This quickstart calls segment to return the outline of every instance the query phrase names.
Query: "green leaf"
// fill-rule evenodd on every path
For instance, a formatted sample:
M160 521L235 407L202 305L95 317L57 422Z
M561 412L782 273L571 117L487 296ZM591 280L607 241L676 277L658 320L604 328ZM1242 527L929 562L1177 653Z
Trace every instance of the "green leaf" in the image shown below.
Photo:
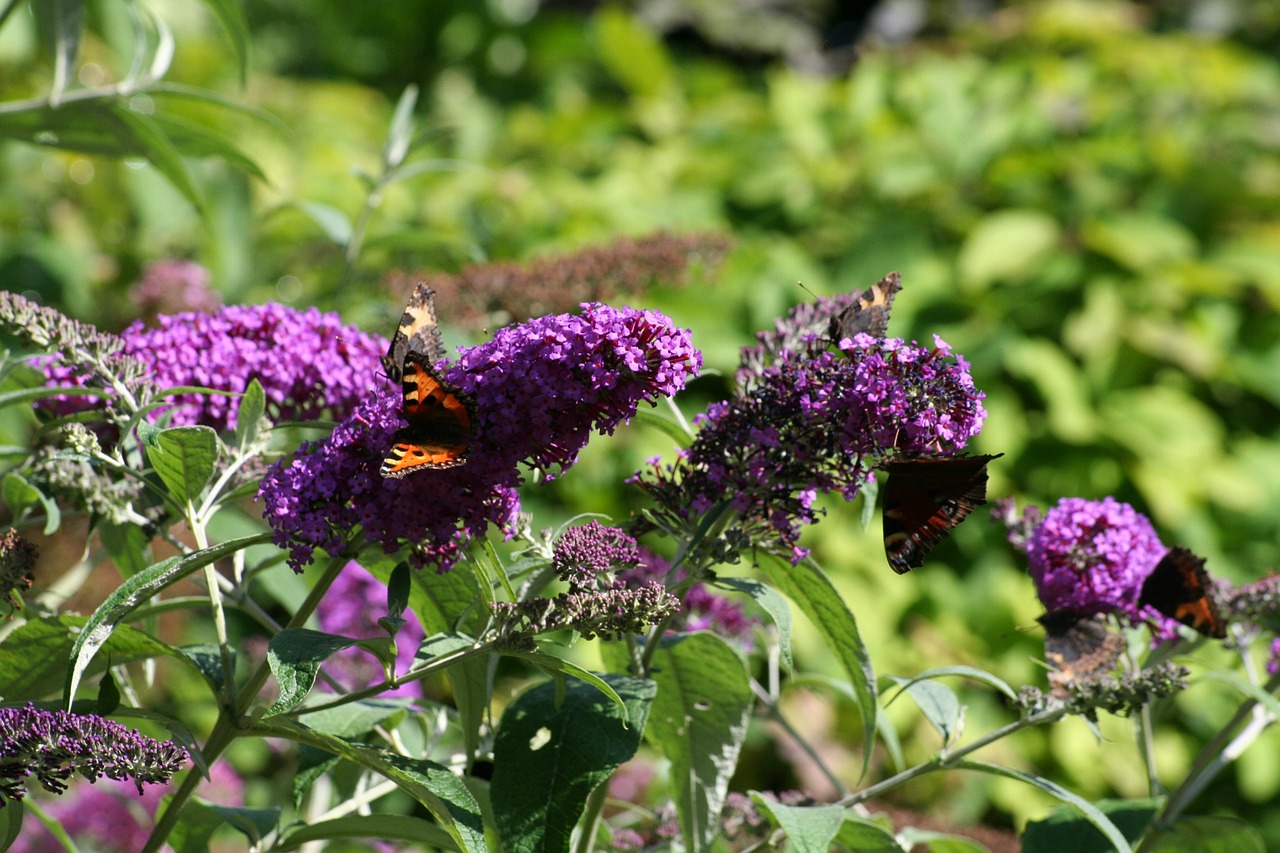
M563 675L570 675L594 687L617 705L624 715L624 722L626 722L626 707L622 699L613 689L605 679L565 659L539 652L513 651L503 651L504 655L516 657L529 661L550 674L558 681L563 679Z
M1099 219L1086 222L1081 230L1081 237L1085 247L1106 257L1141 276L1149 275L1153 270L1165 265L1193 259L1198 250L1195 236L1183 224L1165 216L1151 213L1118 211L1109 213Z
M316 202L301 200L294 203L296 207L316 223L331 241L337 246L346 246L352 238L353 226L348 216L342 211L332 206Z
M1200 675L1201 679L1220 681L1230 685L1243 695L1261 704L1273 718L1280 719L1280 700L1260 685L1252 682L1238 673L1224 670L1207 670Z
M239 401L236 416L236 425L234 431L234 444L242 452L248 451L258 437L265 410L265 394L261 385L257 378L252 378Z
M989 853L988 847L964 837L910 827L903 827L897 833L909 850L922 846L931 853Z
M717 588L729 588L743 593L749 596L763 609L769 614L777 629L779 649L783 663L787 670L794 670L791 643L792 623L790 609L786 600L774 588L753 579L741 578L719 578L711 585Z
M1045 259L1055 248L1060 238L1060 229L1053 216L1040 209L1010 209L989 213L970 230L960 250L956 263L961 285L979 288L998 280L1022 280L1030 277L1041 269Z
M489 705L489 654L470 657L448 666L444 671L453 694L468 757L474 757L479 749L481 729L484 723ZM453 652L474 647L475 639L459 633L439 633L426 638L415 653L414 667L418 667L434 659Z
M224 686L224 673L221 651L217 644L194 644L181 647L177 650L207 682L219 693Z
M893 681L904 687L905 692L910 695L927 719L941 735L943 748L961 734L963 719L962 707L954 691L937 681L912 679L890 676Z
M374 838L387 842L408 842L427 848L449 848L453 847L451 837L437 825L419 818L400 815L375 813L368 815L355 815L323 821L308 825L297 824L285 830L277 844L273 845L273 849L283 851L295 850L308 842L336 839L351 839L359 842Z
M224 819L208 805L198 800L191 800L184 807L168 840L170 845L175 853L209 853L209 844L214 832L224 825Z
M1143 842L1142 853L1267 853L1264 839L1255 828L1239 819L1222 816L1187 816L1179 819L1170 827L1164 827L1156 831Z
M1131 853L1131 848L1123 833L1112 823L1104 813L1084 798L1050 780L1023 771L984 762L970 761L962 761L951 766L960 769L968 769L1000 776L1024 782L1071 806L1084 816L1086 820L1100 831L1116 853ZM1054 847L1053 850L1062 853L1063 847Z
M846 813L843 807L832 805L799 807L785 805L762 796L753 790L750 795L756 806L769 815L774 823L785 833L787 840L786 850L798 853L827 853L831 848L831 844L841 829Z
M249 31L241 3L237 0L202 0L211 9L221 24L232 44L235 51L241 86L246 85L249 43Z
M598 57L614 77L632 94L644 96L657 95L670 86L673 78L670 60L662 42L656 33L631 14L619 7L606 6L596 13L593 23L594 34L598 45Z
M863 853L905 853L905 849L899 844L892 831L873 819L862 818L852 814L847 814L837 836L837 840L842 848Z
M152 563L149 547L150 538L138 525L127 523L117 524L104 519L98 523L97 528L100 541L115 565L126 578L132 577Z
M935 679L946 676L957 676L970 678L995 688L1011 699L1016 699L1016 693L1005 681L990 673L973 667L958 665L934 668L918 673L910 679L904 681L915 682L930 679Z
M408 605L411 589L411 571L407 562L402 560L393 571L387 583L387 609L390 616L399 617L403 614Z
M20 519L33 507L38 505L42 507L47 517L43 530L44 535L51 535L60 527L60 510L56 502L16 472L8 472L0 481L0 498L9 509L14 519Z
M153 118L142 113L134 111L128 103L111 103L106 106L115 116L128 139L148 162L161 173L198 212L202 219L208 220L209 212L203 197L183 159L181 152Z
M100 681L98 695L95 703L94 714L101 716L108 716L115 712L120 704L120 693L114 677L109 668Z
M410 83L403 91L396 105L388 130L387 138L383 152L383 162L386 170L394 169L402 163L410 148L413 136L413 112L418 98L418 87Z
M77 635L82 635L88 616L65 614L31 620L14 630L0 645L0 694L9 702L41 699L55 693L64 684L67 673L67 661L72 652ZM106 654L101 664L87 671L90 675L106 670L108 656L114 665L163 656L178 655L176 649L142 632L123 625L103 647Z
M1023 853L1108 853L1112 848L1106 837L1075 809L1068 806L1059 806L1042 820L1028 822L1022 837ZM1160 803L1153 799L1135 800L1102 800L1094 804L1129 841L1135 841L1142 836L1157 813Z
M50 104L60 104L66 88L74 78L73 73L79 45L85 23L84 0L45 0L32 6L36 23L42 39L54 58L54 76L49 97Z
M0 797L4 807L0 809L0 850L8 850L20 833L25 815L23 800L12 800Z
M416 760L386 752L364 744L352 742L311 730L287 718L277 717L259 721L254 728L261 734L288 738L340 756L386 777L428 809L461 850L479 853L486 851L483 823L479 805L462 780L444 766L425 760Z
M239 831L255 845L267 834L277 827L282 810L276 807L266 808L228 807L208 803L208 808L221 817L223 822Z
M749 675L738 653L721 638L707 631L664 638L654 658L653 677L658 686L647 737L661 750L671 764L670 778L681 830L686 845L691 851L706 850L718 830L718 820L745 736L753 701Z
M863 732L862 745L864 774L873 751L878 707L874 672L869 655L859 633L856 620L830 581L813 560L806 559L795 565L767 559L760 562L760 569L775 586L806 614L822 634L849 677L861 714Z
M269 542L272 534L265 532L228 541L219 545L179 557L168 558L129 578L99 606L84 624L84 628L77 638L71 654L71 666L67 669L64 696L68 705L73 698L81 677L96 653L110 638L117 625L142 603L165 588L209 564L249 546Z
M218 453L217 433L208 426L186 426L163 430L155 436L154 447L148 455L150 461L179 507L193 505L211 478Z
M494 774L489 788L495 816L506 853L538 853L568 850L570 836L582 813L589 794L637 751L657 688L652 681L628 676L604 675L612 691L624 698L625 712L595 687L575 680L567 684L560 702L554 685L544 682L521 693L504 711L494 743Z
M264 716L269 717L289 711L303 701L313 686L320 666L327 658L338 651L356 645L362 641L303 628L293 628L280 631L269 642L267 661L279 685L280 695Z

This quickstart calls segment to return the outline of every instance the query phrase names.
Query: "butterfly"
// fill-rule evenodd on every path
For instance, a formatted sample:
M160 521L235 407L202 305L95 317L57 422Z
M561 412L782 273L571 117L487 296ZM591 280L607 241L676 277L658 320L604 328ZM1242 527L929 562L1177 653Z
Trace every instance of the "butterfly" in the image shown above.
M434 291L420 284L413 294L383 362L388 377L402 384L402 414L408 425L395 433L393 446L382 463L380 474L385 478L400 478L419 470L449 468L465 464L476 421L475 400L457 387L447 382L433 365L444 354L434 303Z
M1221 639L1226 637L1226 623L1212 597L1210 587L1211 581L1204 567L1204 560L1186 548L1174 546L1160 561L1144 581L1138 601L1142 605L1148 605L1163 614L1209 637Z
M886 335L887 325L894 296L901 288L900 273L892 272L863 292L845 309L829 319L828 336L835 345L845 338L852 338L861 332L883 339Z
M883 530L886 555L891 568L900 575L920 566L929 552L974 509L986 503L987 463L1003 454L991 455L895 459L886 464L888 476L883 493Z
M1114 668L1124 648L1124 639L1120 634L1108 628L1105 615L1082 616L1062 609L1041 616L1038 621L1045 627L1045 657L1051 668L1048 678L1054 697L1066 698L1068 684L1094 679Z

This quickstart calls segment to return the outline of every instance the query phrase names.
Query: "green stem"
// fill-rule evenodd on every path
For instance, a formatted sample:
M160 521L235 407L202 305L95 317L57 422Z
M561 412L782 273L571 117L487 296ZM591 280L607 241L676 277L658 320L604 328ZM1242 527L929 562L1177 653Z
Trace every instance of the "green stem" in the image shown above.
M837 775L829 768L816 751L783 714L773 696L753 678L750 683L760 705L764 707L770 719L782 727L820 771L840 797L847 796L849 792Z
M608 797L608 780L598 785L588 797L583 818L580 823L581 831L576 844L573 849L573 853L590 853L593 849L603 809Z
M255 700L270 674L268 663L263 660L239 693L234 709L223 708L204 746L203 756L207 764L212 764L238 735L242 725L241 718ZM157 853L177 824L183 809L203 777L194 766L187 774L165 809L158 817L151 833L141 853ZM311 615L349 559L346 555L332 556L324 571L286 627L291 628L301 627Z

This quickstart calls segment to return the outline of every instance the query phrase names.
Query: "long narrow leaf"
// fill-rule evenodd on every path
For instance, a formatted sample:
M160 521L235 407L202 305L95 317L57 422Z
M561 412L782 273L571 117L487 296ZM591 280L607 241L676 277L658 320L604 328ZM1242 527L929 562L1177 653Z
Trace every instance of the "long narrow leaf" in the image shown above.
M64 701L69 707L84 673L96 653L111 636L117 625L123 621L142 603L165 588L209 564L250 546L269 542L272 536L268 531L258 534L231 540L203 550L179 557L172 557L155 564L125 581L88 619L73 648L64 689Z

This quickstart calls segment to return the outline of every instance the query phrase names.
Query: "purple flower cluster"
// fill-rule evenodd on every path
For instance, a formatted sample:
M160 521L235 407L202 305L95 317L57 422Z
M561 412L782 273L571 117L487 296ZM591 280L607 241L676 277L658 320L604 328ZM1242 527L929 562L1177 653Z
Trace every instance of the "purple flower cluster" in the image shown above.
M553 566L560 578L569 584L569 589L551 598L535 598L523 601L494 603L493 610L510 642L519 644L535 634L568 628L576 630L588 639L598 636L609 639L642 632L676 612L680 603L657 578L635 583L624 583L622 576L637 569L641 552L636 541L622 530L593 522L565 530L553 547Z
M356 562L351 560L338 576L316 609L316 617L321 631L353 638L382 638L387 636L385 631L376 624L376 615L385 614L387 605L387 587ZM355 647L342 650L327 659L324 667L347 687L356 691L384 681L382 665L366 651ZM396 635L397 656L396 673L404 673L412 666L416 652L426 634L412 611L407 610L401 615L405 621ZM386 691L379 696L421 696L421 681L412 681Z
M1027 542L1029 570L1041 601L1050 612L1061 610L1082 615L1120 611L1137 620L1151 616L1138 603L1144 581L1168 550L1160 541L1149 520L1126 503L1107 497L1100 501L1081 498L1064 498L1045 514Z
M116 780L131 779L141 795L144 784L166 783L189 761L186 751L176 743L149 738L120 724L96 715L81 715L63 711L47 712L29 704L24 707L0 708L0 807L6 799L20 800L27 791L25 779L33 774L47 790L58 794L66 789L67 780L75 773L92 782L103 776Z
M387 347L385 339L342 324L338 315L311 308L302 311L274 303L252 306L228 306L211 313L187 313L157 316L154 329L137 322L123 330L124 353L145 365L152 387L200 386L233 393L243 392L253 378L258 380L266 394L268 416L278 420L313 420L325 415L342 418L368 393L370 378L380 372L380 359ZM169 412L173 426L200 424L220 429L234 429L239 403L235 396L186 393L170 397L172 404L161 407L152 417ZM90 382L75 368L50 365L45 368L51 384L82 386ZM94 406L84 398L53 398L47 405L60 415Z
M402 423L400 394L387 391L371 395L323 442L309 444L271 469L258 491L277 544L290 550L289 563L297 568L310 562L315 548L338 554L354 529L392 553L407 542L416 546L415 559L447 569L454 562L464 534L481 535L490 522L509 528L520 506L515 488L521 481L520 463L551 473L571 466L594 430L607 433L634 415L638 405L678 391L697 371L702 361L687 333L656 312L614 308L594 303L584 305L582 315L554 315L500 330L490 342L466 350L458 362L444 370L445 379L476 400L475 436L464 466L412 474L402 479L383 479L378 470Z
M55 800L40 802L40 806L51 819L75 841L81 850L97 853L135 853L143 848L151 832L152 821L167 790L157 786L149 788L139 796L131 782L107 779L90 785L74 786ZM224 760L210 765L210 780L201 783L198 790L202 799L225 806L238 806L244 803L244 782ZM29 818L7 853L44 853L64 849L44 825ZM36 791L32 798L41 799Z
M937 337L932 350L895 339L883 340L860 334L844 352L820 352L806 358L783 351L775 363L764 367L741 396L713 405L699 420L701 428L693 444L666 468L657 465L633 478L664 511L687 523L724 501L738 515L741 537L755 544L771 540L798 561L806 552L796 546L802 528L818 518L813 503L818 494L835 491L849 499L855 497L875 466L890 454L951 454L961 449L980 429L985 417L982 392L976 390L966 362Z
M205 313L213 313L221 302L218 293L211 288L211 279L209 271L199 264L192 261L180 259L166 259L149 263L145 268L141 280L130 288L129 295L144 316L152 317L163 314L174 314L185 311Z
M640 561L639 547L633 538L620 529L606 526L596 520L583 525L569 528L557 539L553 547L553 567L560 579L576 587L594 586L600 576L611 577L616 570L635 567Z

